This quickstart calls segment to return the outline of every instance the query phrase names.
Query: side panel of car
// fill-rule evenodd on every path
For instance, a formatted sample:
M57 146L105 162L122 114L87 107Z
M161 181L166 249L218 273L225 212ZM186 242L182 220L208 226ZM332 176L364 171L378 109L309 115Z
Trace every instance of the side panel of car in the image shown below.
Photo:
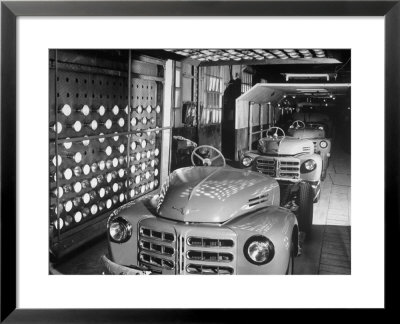
M289 261L292 238L293 231L297 231L297 221L295 215L286 209L280 207L272 206L233 220L226 225L237 233L237 274L284 274ZM268 238L274 245L274 257L270 262L264 265L255 265L249 262L245 256L244 247L248 239L257 235L262 235ZM293 243L296 247L298 242Z

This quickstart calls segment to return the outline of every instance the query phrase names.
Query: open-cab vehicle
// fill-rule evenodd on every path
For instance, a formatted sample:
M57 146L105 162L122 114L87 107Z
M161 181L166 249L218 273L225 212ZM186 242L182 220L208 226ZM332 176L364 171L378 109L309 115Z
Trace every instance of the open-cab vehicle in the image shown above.
M239 162L241 167L274 177L279 182L281 193L281 206L289 208L296 213L299 224L299 230L307 234L306 238L310 238L313 219L313 203L317 202L320 196L321 184L321 177L324 169L322 155L319 150L323 147L316 147L314 143L315 139L310 139L305 136L288 136L283 129L276 127L278 121L287 112L310 101L306 99L317 98L327 107L323 99L347 94L350 89L350 84L328 83L289 83L281 84L259 83L236 99L235 122L235 146L236 158ZM326 144L321 141L322 146Z
M292 274L295 256L299 253L299 234L296 216L288 209L280 207L280 190L276 180L267 175L249 170L237 169L227 166L222 153L213 147L203 145L194 149L191 158L193 166L178 169L171 173L163 185L160 194L147 201L133 201L113 212L108 221L109 256L101 257L107 274L116 274L226 275L247 274Z

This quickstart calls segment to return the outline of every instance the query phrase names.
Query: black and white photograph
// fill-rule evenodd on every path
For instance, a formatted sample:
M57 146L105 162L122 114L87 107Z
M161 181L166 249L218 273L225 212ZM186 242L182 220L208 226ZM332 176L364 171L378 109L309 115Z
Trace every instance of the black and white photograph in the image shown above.
M6 0L1 5L1 181L1 293L0 322L83 323L180 322L184 323L231 322L244 318L255 320L270 317L270 310L385 309L395 304L390 297L396 278L393 262L398 234L399 104L400 0L388 1L277 1L273 0L151 1L28 1Z
M351 48L225 48L109 49L54 49L49 51L49 274L60 275L351 275Z

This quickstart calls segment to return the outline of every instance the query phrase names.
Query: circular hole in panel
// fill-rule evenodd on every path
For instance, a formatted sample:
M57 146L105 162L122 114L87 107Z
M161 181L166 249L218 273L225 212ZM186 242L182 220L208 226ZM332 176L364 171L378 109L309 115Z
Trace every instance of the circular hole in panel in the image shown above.
M70 170L69 168L65 170L64 173L64 178L67 180L71 179L73 174L71 168Z
M81 221L82 217L82 213L79 211L75 213L74 218L75 222L79 223Z
M91 165L91 169L94 174L97 170L98 166L96 162L95 162ZM93 151L94 153L94 150Z
M57 219L59 220L54 221L54 225L56 229L62 229L64 224L63 219L61 218Z
M92 205L90 210L93 216L94 215L97 213L98 209L97 205L95 204L93 205Z
M72 209L73 205L72 201L67 201L64 205L65 211L68 212Z
M112 206L112 202L111 199L108 199L106 203L107 210L108 208L109 210Z
M72 146L72 142L64 142L63 145L65 148L66 149L70 149ZM66 138L69 139L69 137Z
M76 182L73 187L74 187L74 191L77 193L79 193L81 191L82 187L81 183L80 182Z
M105 189L104 188L100 188L99 193L99 195L102 199L105 195Z
M83 168L83 172L86 176L87 175L90 173L90 167L87 163L86 166L85 164Z
M110 169L112 165L112 161L111 160L107 160L106 163L107 170L108 169Z
M105 168L105 161L103 160L101 160L98 164L100 170L104 170Z
M85 204L88 204L90 200L90 195L87 193L86 192L83 196L83 200Z
M74 169L74 175L77 177L81 176L82 172L82 170L80 166L76 166Z

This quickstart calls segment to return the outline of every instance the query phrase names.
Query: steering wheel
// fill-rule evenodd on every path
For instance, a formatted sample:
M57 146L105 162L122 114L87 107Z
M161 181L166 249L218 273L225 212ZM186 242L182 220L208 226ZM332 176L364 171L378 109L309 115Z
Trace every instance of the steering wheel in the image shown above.
M294 121L290 127L290 128L303 129L305 128L305 124L304 122L300 120L295 120L297 121Z
M207 145L203 145L196 147L192 152L191 157L192 165L195 166L194 157L196 157L202 161L203 166L212 166L213 161L217 160L219 158L223 160L223 166L225 166L226 162L224 157L222 153L217 149L211 146ZM202 150L204 150L205 149L210 149L206 151L208 152L212 152L216 153L216 156L212 157L204 157L200 156L197 152L199 151L200 155Z
M270 127L267 131L266 133L268 138L269 137L275 138L279 136L278 134L279 130L283 135L281 136L285 137L286 135L282 128L274 126L275 127ZM275 131L271 136L270 134L274 129Z

